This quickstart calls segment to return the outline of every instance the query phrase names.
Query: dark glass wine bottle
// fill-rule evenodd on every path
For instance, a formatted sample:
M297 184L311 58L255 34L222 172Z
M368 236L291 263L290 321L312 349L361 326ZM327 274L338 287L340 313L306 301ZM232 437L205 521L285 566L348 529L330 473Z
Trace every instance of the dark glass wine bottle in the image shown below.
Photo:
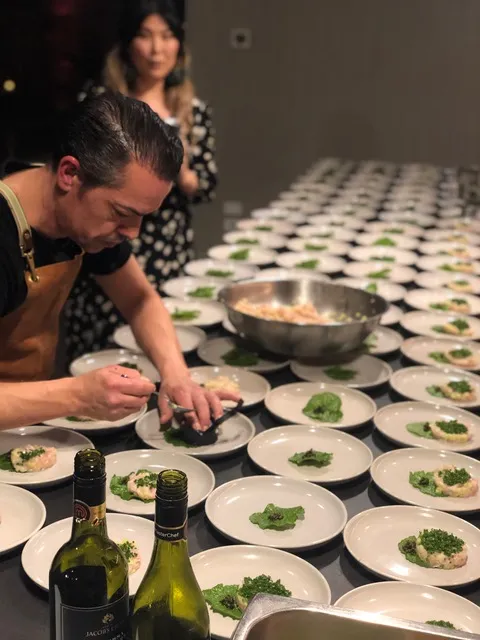
M148 569L134 599L132 618L132 632L133 640L208 640L210 636L208 610L204 597L196 579L190 562L186 537L187 519L187 477L183 472L175 470L163 470L158 477L156 499L155 530L155 545Z
M51 640L86 640L100 638L104 640L130 640L128 568L125 558L116 544L108 538L106 519L106 485L105 458L101 453L93 449L86 449L76 455L74 464L73 495L74 500L72 534L70 540L59 549L51 565L49 581Z

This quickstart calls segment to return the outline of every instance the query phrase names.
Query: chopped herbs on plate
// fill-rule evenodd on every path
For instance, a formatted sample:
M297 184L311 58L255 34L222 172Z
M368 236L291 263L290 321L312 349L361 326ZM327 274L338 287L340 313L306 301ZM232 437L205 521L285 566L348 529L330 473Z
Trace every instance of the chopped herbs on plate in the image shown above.
M394 247L398 244L395 241L390 238L386 237L382 238L380 238L376 240L373 244L375 246L383 246Z
M330 465L333 457L333 453L324 452L312 449L302 452L298 452L287 459L298 466L314 466L320 468Z
M369 283L364 289L366 292L376 294L378 290L378 285L375 283Z
M389 256L371 256L370 259L371 261L375 261L392 262L392 263L396 261L397 260L393 257Z
M295 265L296 268L307 269L312 269L310 270L316 269L319 264L319 260L311 259L312 260L308 260L302 261L296 264Z
M335 423L339 421L343 418L342 405L342 399L337 395L330 392L322 392L312 396L302 411L303 414L312 419L317 421L324 422Z
M260 359L258 355L245 349L241 347L236 347L223 354L221 357L225 364L236 367L245 367L254 366L258 364Z
M198 310L192 310L175 308L175 312L171 313L171 317L173 320L186 321L194 320L199 317L201 312Z
M272 226L264 225L259 225L255 227L255 230L260 231L272 231L273 229L273 227Z
M333 236L333 232L329 232L325 233L320 233L312 234L312 237L325 239L330 238Z
M250 252L250 249L246 248L245 249L241 249L233 252L229 255L229 259L236 260L247 260L249 256Z
M67 416L66 419L67 420L71 422L90 422L93 420L92 419L87 417L71 416Z
M405 231L401 228L396 228L392 227L394 228L389 228L384 230L385 233L396 234L403 234L404 232Z
M287 508L282 508L270 503L265 508L263 512L257 512L250 515L249 519L251 523L257 525L262 529L271 529L281 531L289 529L293 529L296 525L297 520L304 520L305 511L302 506Z
M193 290L188 292L188 295L192 297L203 298L213 298L215 290L215 286L201 286Z
M254 245L258 245L259 243L260 242L256 239L246 237L244 238L238 239L236 242L236 244Z
M388 279L389 276L391 272L391 269L387 268L382 270L371 272L367 274L367 277L375 279Z
M213 612L218 613L223 616L237 620L241 619L246 608L251 599L259 593L289 597L293 594L284 586L280 580L274 581L267 575L263 574L253 578L249 577L245 577L241 585L225 585L220 583L209 589L203 591L205 599L211 608Z
M118 363L119 365L120 366L136 370L140 373L142 373L142 371L138 365L134 363L131 363L127 361Z
M325 251L328 247L328 245L322 244L321 244L308 243L304 245L304 249L306 250L315 251Z
M461 335L462 334L471 327L468 322L460 318L448 322L448 324L453 326L457 328ZM432 325L432 330L438 333L450 333L446 330L444 325Z
M424 623L426 624L454 630L458 630L457 629L451 622L443 620L429 620Z
M118 546L122 552L128 564L130 560L138 555L135 543L128 540L126 540L118 544Z
M357 373L355 370L343 367L339 365L334 365L323 370L325 374L332 379L342 381L347 381L351 380L356 377Z
M228 278L234 275L234 271L217 269L213 268L212 269L208 269L205 273L206 276L221 278Z

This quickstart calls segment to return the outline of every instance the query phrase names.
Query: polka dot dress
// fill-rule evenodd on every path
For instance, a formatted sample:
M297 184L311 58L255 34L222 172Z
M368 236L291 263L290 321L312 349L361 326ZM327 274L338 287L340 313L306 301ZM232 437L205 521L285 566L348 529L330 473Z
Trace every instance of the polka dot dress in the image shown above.
M190 205L210 201L213 197L216 184L215 141L210 108L200 100L194 99L193 114L194 123L188 140L190 148L190 168L196 172L199 180L199 189L193 198L189 198L175 185L159 210L144 218L138 239L132 240L132 250L149 281L159 290L163 282L183 274L183 268L194 256ZM66 340L67 357L70 361L85 353L98 350L112 345L112 335L115 329L124 322L117 310L98 285L91 274L82 271L65 306Z

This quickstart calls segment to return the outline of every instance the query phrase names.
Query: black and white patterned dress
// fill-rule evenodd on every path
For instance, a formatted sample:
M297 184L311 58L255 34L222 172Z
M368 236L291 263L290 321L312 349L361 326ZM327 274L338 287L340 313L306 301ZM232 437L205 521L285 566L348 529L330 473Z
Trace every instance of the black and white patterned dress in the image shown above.
M185 264L194 257L191 205L210 201L214 196L217 178L217 170L215 158L215 138L210 109L207 104L195 97L193 104L193 126L187 138L190 154L190 168L196 172L199 182L199 189L191 199L175 185L161 206L155 213L144 218L138 238L132 241L132 250L149 280L159 290L163 281L182 275ZM97 284L92 275L83 269L65 306L65 329L67 356L70 361L85 353L101 349L112 344L111 338L115 329L124 322L119 313Z

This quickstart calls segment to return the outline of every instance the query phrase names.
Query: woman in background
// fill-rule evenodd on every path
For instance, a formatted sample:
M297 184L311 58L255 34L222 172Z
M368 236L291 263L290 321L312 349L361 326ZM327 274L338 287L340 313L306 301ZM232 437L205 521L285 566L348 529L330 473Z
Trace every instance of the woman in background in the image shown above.
M138 238L132 242L133 251L152 284L157 288L167 279L180 275L184 266L193 256L193 235L190 205L209 201L213 196L216 183L215 143L210 108L196 97L193 85L187 74L188 63L183 27L171 2L166 0L128 0L119 28L119 42L107 57L103 75L104 86L92 86L89 91L95 93L110 89L116 90L145 102L163 119L176 122L185 150L185 158L177 182L159 210L144 218ZM70 361L86 352L97 350L107 346L115 329L123 323L119 314L92 277L81 273L65 310L67 356Z

